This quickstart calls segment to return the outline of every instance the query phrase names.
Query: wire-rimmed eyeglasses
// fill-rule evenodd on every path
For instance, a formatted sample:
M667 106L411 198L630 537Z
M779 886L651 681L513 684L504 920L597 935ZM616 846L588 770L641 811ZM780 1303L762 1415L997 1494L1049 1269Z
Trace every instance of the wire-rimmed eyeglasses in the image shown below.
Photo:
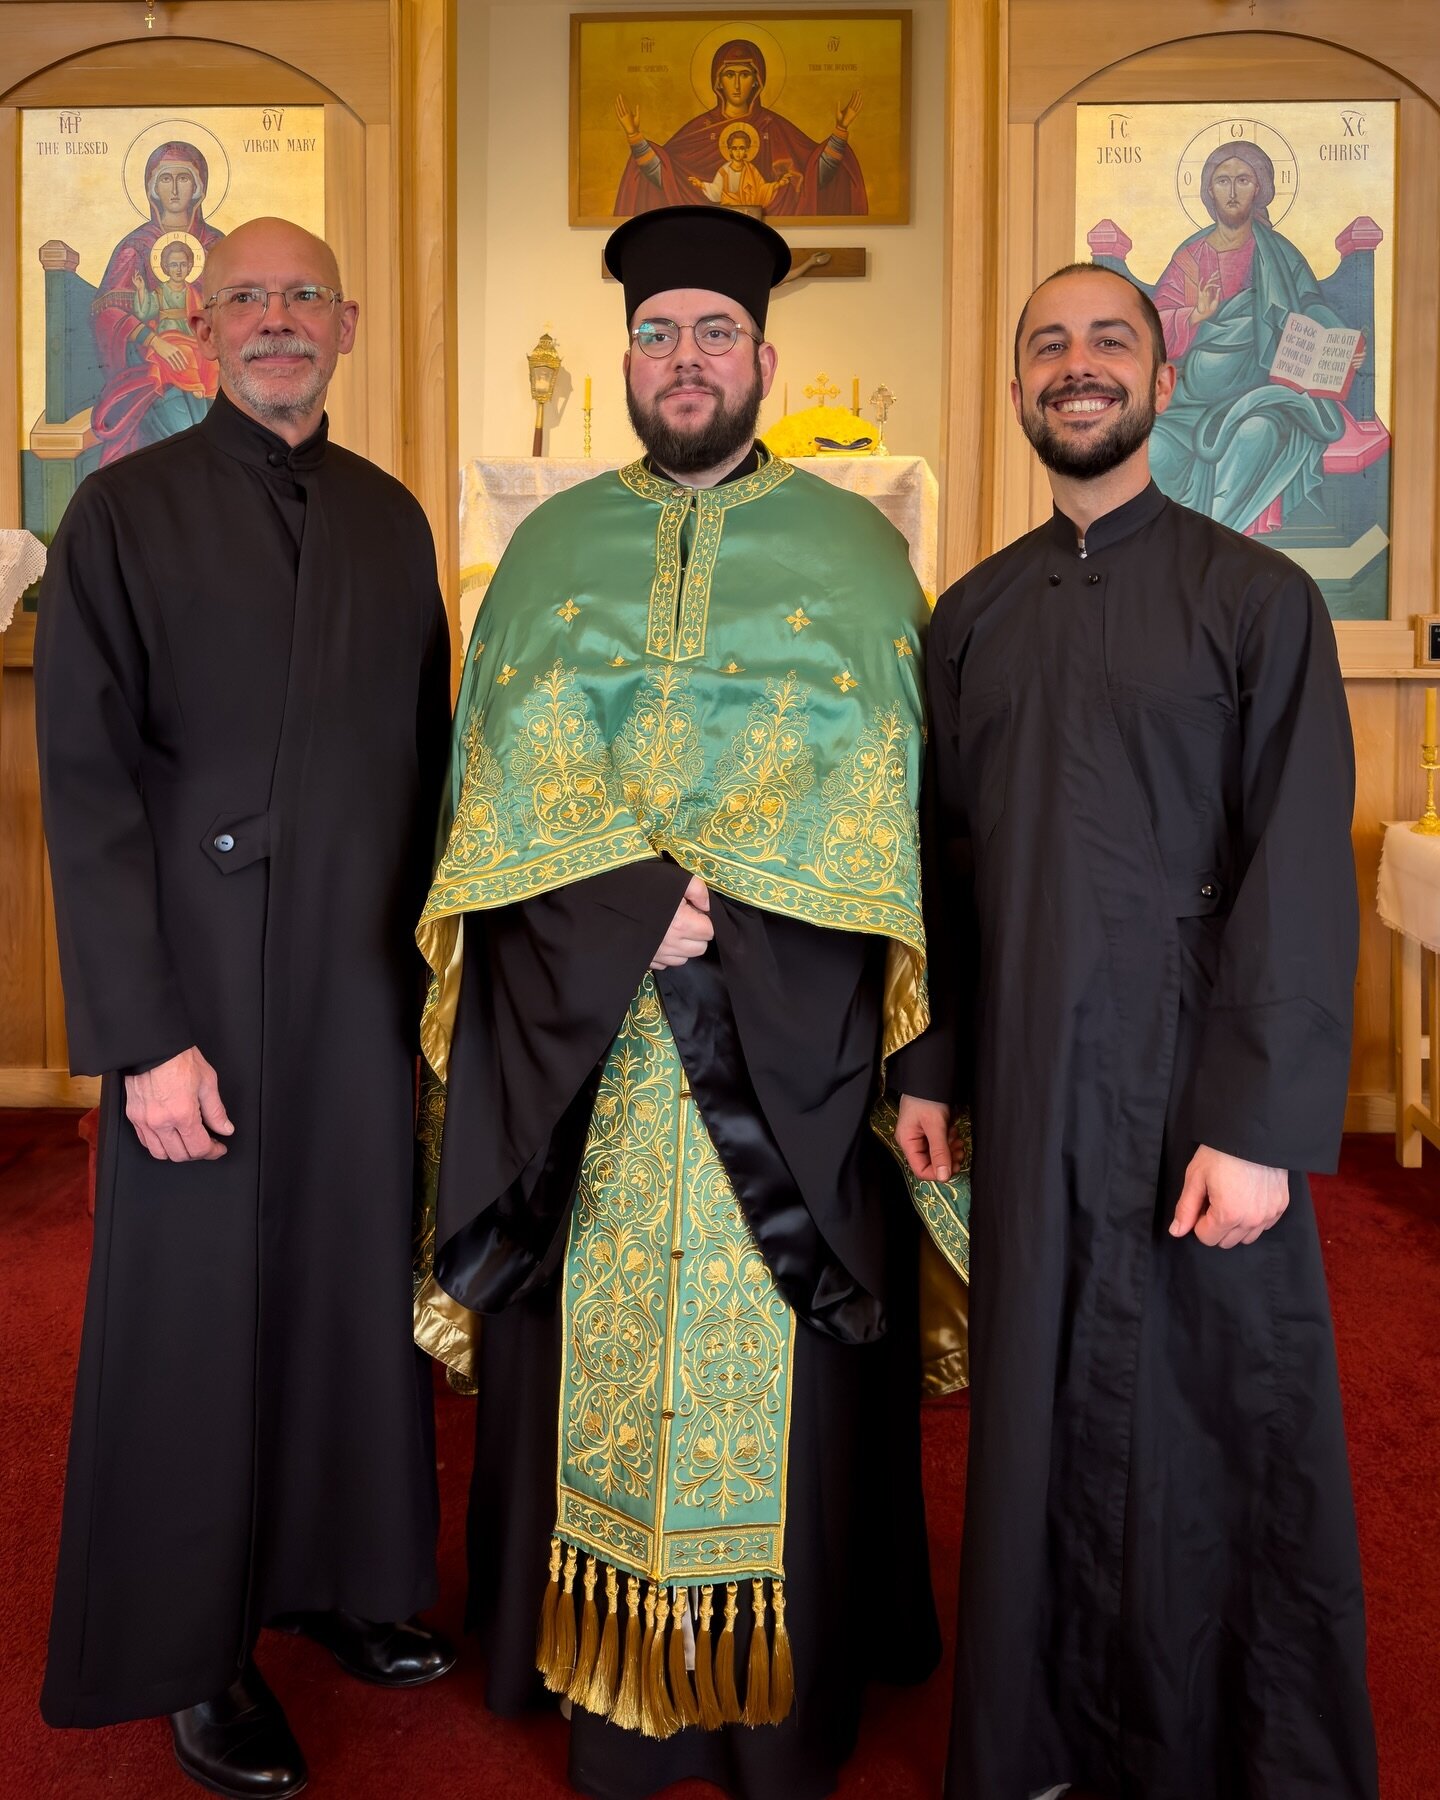
M734 348L742 335L757 343L765 342L763 338L748 331L733 319L723 315L703 317L692 325L684 325L662 318L642 320L628 335L644 355L654 358L666 357L677 349L686 330L690 331L697 349L706 355L719 356Z

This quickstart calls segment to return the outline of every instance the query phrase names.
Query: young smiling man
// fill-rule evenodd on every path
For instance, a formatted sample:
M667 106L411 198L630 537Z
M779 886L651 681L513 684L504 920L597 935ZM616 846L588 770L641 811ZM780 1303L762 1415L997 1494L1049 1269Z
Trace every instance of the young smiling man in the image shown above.
M769 227L721 207L648 212L617 230L606 251L626 297L630 415L647 456L547 501L514 535L479 613L457 714L450 831L418 935L435 975L424 1052L447 1084L437 1208L418 1306L420 1339L461 1365L481 1313L475 1474L470 1519L471 1614L488 1652L488 1704L505 1713L562 1693L572 1706L570 1778L583 1792L623 1800L695 1776L747 1800L814 1800L831 1790L853 1743L866 1681L922 1678L938 1656L919 1481L914 1222L897 1171L869 1128L883 1052L913 1033L924 1010L915 815L922 727L917 657L926 608L900 536L873 506L771 456L755 439L757 410L777 365L764 331L770 290L789 266L786 245Z
M73 1069L103 1076L95 1233L42 1712L53 1726L92 1726L169 1713L175 1753L187 1776L222 1795L276 1800L306 1785L305 1759L251 1657L262 1626L306 1632L366 1681L407 1687L444 1673L454 1651L409 1616L435 1598L436 1499L427 1366L410 1341L410 1246L415 1057L421 982L410 929L429 874L433 813L448 733L448 639L429 530L417 503L389 475L328 442L324 395L358 323L329 246L285 220L242 224L213 248L190 319L202 353L218 364L220 392L202 424L90 475L65 513L44 582L35 652L40 763Z
M1026 1800L1074 1785L1119 1800L1375 1800L1358 1557L1324 1277L1304 1169L1334 1169L1345 1106L1357 917L1350 838L1354 759L1332 628L1314 584L1288 560L1166 499L1150 480L1146 442L1175 385L1154 306L1120 275L1085 264L1058 272L1033 293L1016 328L1013 406L1055 495L1052 519L973 571L938 601L928 649L933 888L926 899L930 936L949 950L931 996L939 1024L894 1061L902 1143L922 1177L945 1150L951 1100L973 1107L972 1426L948 1794L951 1800Z

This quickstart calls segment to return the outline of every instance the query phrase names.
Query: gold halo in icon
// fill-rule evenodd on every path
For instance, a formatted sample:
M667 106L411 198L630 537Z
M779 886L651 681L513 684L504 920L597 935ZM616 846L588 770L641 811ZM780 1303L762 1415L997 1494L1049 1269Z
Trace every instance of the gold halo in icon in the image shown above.
M184 278L189 283L198 283L206 261L206 252L199 240L191 234L177 231L163 234L152 247L149 256L150 267L158 282L167 282L170 278L163 266L164 251L176 243L184 245L189 251L192 259L192 266Z

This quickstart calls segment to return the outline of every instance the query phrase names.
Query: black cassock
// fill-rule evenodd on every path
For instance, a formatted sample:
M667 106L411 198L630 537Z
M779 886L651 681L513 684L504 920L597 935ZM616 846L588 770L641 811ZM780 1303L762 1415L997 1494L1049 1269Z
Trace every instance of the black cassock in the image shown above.
M715 941L706 955L656 979L695 1101L777 1284L800 1318L794 1350L784 1550L796 1707L781 1726L690 1729L658 1742L576 1708L571 1719L570 1780L605 1800L631 1800L695 1776L745 1800L819 1800L853 1747L866 1682L923 1680L939 1658L920 1481L915 1257L919 1226L893 1164L867 1125L879 1074L884 943L757 910L711 890ZM555 1519L561 1351L560 1262L594 1098L607 1052L690 877L673 863L651 862L613 871L465 921L465 965L450 1056L434 1271L443 1288L485 1316L477 1361L477 1448L469 1518L470 1622L488 1655L487 1703L502 1714L547 1701L535 1668L536 1633ZM743 1607L736 1634L736 1668L747 1667L750 1618Z
M421 972L411 930L425 892L448 725L448 639L423 512L396 481L318 434L295 451L219 397L202 425L90 476L71 503L53 547L41 600L35 664L44 815L53 874L72 1068L103 1075L95 1232L42 1711L51 1724L89 1726L184 1708L224 1689L264 1621L283 1610L340 1607L374 1619L405 1617L434 1599L436 1502L428 1380L411 1342L412 1128ZM235 1131L223 1160L185 1164L152 1161L125 1119L122 1071L155 1064L195 1043L213 1065Z
M939 600L930 639L931 797L947 877L930 913L930 939L949 938L954 974L945 984L963 1048L973 1003L973 1075L957 1085L974 1106L971 1339L973 1414L948 1794L952 1800L1018 1800L1063 1780L1127 1800L1369 1800L1377 1793L1359 1566L1327 1296L1305 1169L1334 1169L1346 1094L1358 914L1350 840L1354 757L1331 625L1312 583L1290 562L1165 499L1154 486L1090 527L1082 552L1063 514L988 560ZM1252 1246L1223 1251L1166 1235L1188 1161L1199 1143L1291 1173L1289 1210ZM897 1059L897 1085L944 1099L944 1030Z

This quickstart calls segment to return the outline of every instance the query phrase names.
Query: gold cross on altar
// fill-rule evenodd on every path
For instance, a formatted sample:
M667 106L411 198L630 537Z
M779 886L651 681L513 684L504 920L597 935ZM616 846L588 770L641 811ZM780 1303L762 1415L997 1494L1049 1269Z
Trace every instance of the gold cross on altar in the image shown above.
M842 390L837 386L829 383L828 373L822 372L817 375L815 383L807 386L802 390L806 398L816 402L823 407L829 399L837 398Z

